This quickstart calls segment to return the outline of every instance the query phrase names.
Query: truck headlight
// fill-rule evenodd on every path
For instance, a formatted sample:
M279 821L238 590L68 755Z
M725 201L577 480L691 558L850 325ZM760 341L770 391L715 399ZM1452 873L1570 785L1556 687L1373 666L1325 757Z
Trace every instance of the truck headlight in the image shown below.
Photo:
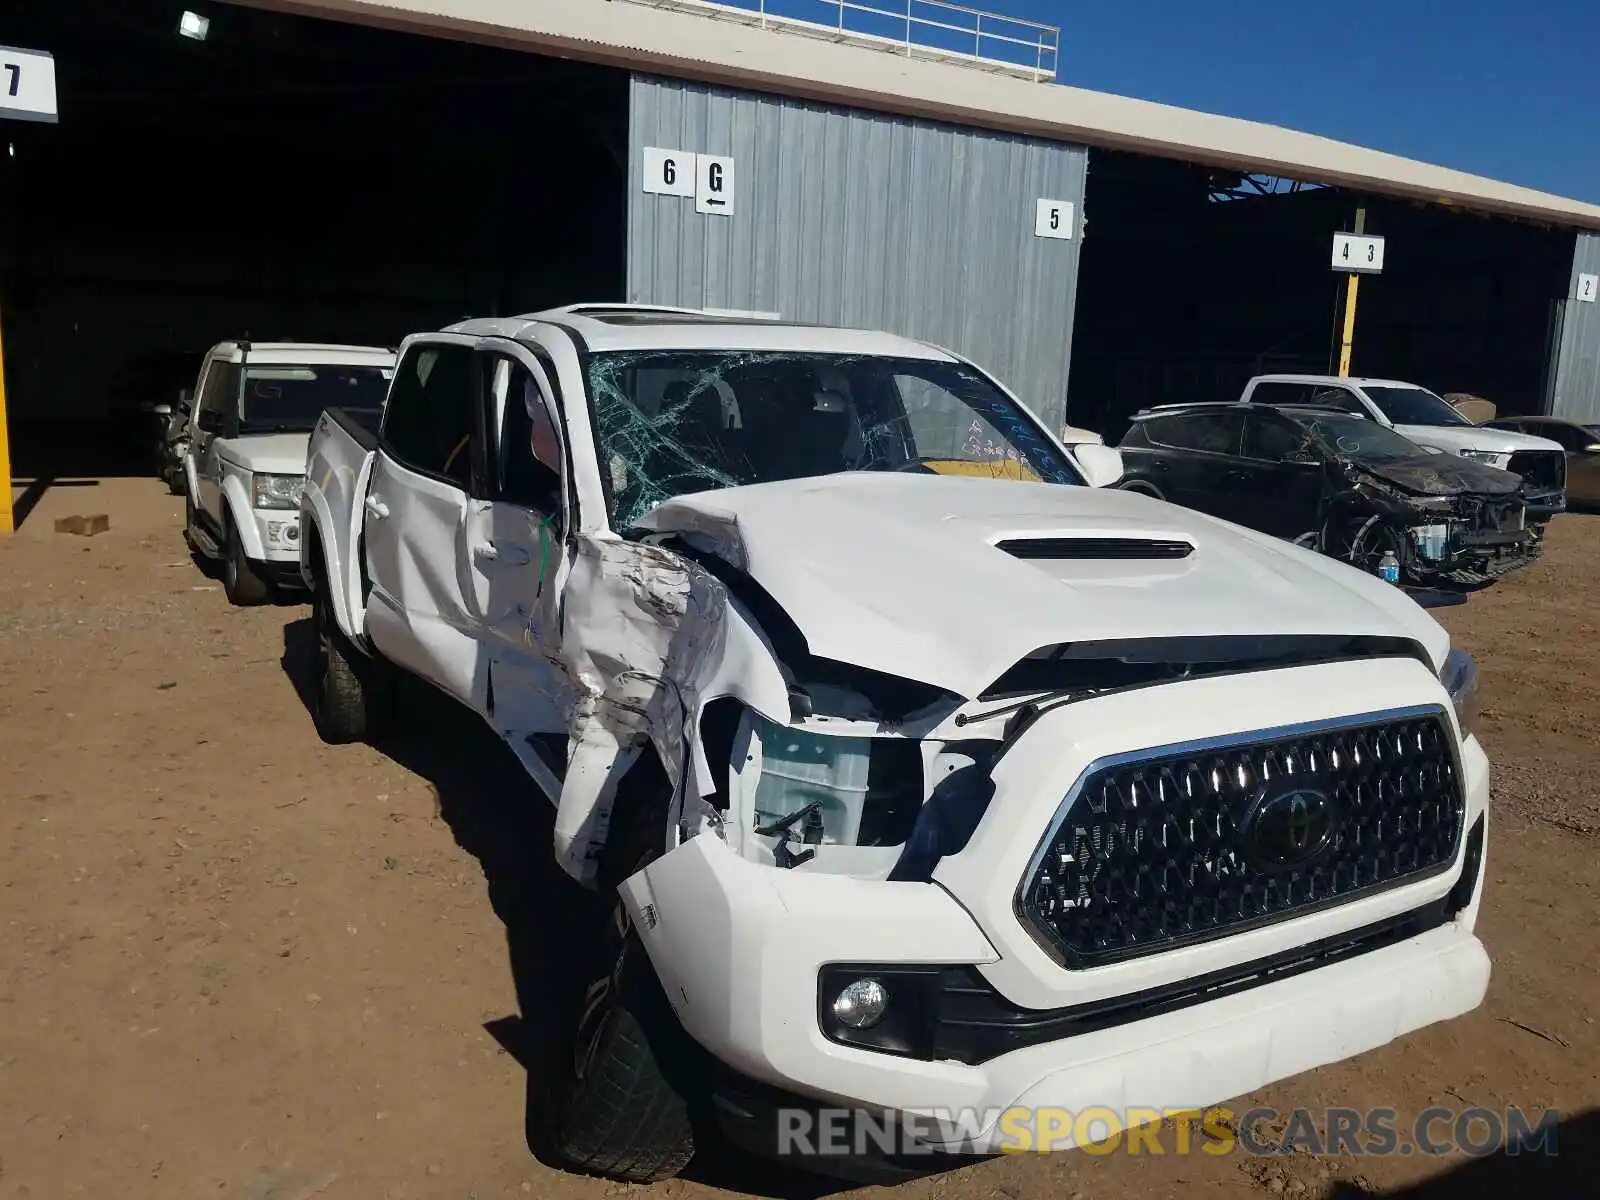
M304 475L268 474L252 474L252 506L257 509L294 510L299 509L304 483Z
M1510 456L1509 452L1498 452L1476 449L1462 449L1458 451L1459 456L1491 466L1503 469L1509 462Z
M1480 687L1478 670L1472 657L1463 651L1454 648L1448 655L1440 676L1441 682L1449 693L1463 738L1476 735L1479 723L1479 699Z

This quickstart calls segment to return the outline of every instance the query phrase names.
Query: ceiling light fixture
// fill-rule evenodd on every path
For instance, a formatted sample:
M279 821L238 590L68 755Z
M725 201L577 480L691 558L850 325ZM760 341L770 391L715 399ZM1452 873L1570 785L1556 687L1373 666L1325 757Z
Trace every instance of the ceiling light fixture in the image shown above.
M184 11L180 18L178 31L181 36L198 41L206 40L209 30L209 19L191 11Z

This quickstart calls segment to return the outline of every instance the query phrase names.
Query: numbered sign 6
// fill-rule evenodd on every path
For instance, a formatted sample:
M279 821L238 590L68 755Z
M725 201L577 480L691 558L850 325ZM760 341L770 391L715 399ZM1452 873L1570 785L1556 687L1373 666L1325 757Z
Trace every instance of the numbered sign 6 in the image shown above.
M696 154L670 149L645 147L643 151L643 189L646 193L686 197L696 195Z
M0 118L6 118L54 123L58 120L55 64L52 56L47 52L17 49L0 46Z

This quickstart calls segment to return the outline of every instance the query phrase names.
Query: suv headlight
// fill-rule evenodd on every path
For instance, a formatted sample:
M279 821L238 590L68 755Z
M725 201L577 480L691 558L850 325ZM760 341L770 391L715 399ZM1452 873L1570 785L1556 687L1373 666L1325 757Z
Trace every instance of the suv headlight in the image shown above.
M295 510L299 508L304 482L304 475L264 474L252 474L252 504L256 509Z
M1459 456L1491 466L1503 469L1509 463L1510 454L1506 452L1497 452L1475 449L1462 449L1458 451Z
M1464 738L1477 734L1479 721L1479 675L1474 660L1464 651L1453 649L1449 653L1440 675L1441 682L1449 694Z

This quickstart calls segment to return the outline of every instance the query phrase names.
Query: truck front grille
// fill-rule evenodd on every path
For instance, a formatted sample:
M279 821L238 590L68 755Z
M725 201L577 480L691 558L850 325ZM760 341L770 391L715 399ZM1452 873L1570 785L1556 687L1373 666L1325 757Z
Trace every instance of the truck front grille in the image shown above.
M1565 486L1565 454L1557 451L1528 450L1511 454L1507 469L1522 477L1529 492L1535 494L1562 490Z
M1208 746L1178 749L1091 767L1037 852L1018 892L1018 916L1060 963L1071 968L1091 967L1206 941L1291 918L1444 871L1455 860L1465 809L1449 725L1441 712L1430 711L1328 728L1269 732Z

